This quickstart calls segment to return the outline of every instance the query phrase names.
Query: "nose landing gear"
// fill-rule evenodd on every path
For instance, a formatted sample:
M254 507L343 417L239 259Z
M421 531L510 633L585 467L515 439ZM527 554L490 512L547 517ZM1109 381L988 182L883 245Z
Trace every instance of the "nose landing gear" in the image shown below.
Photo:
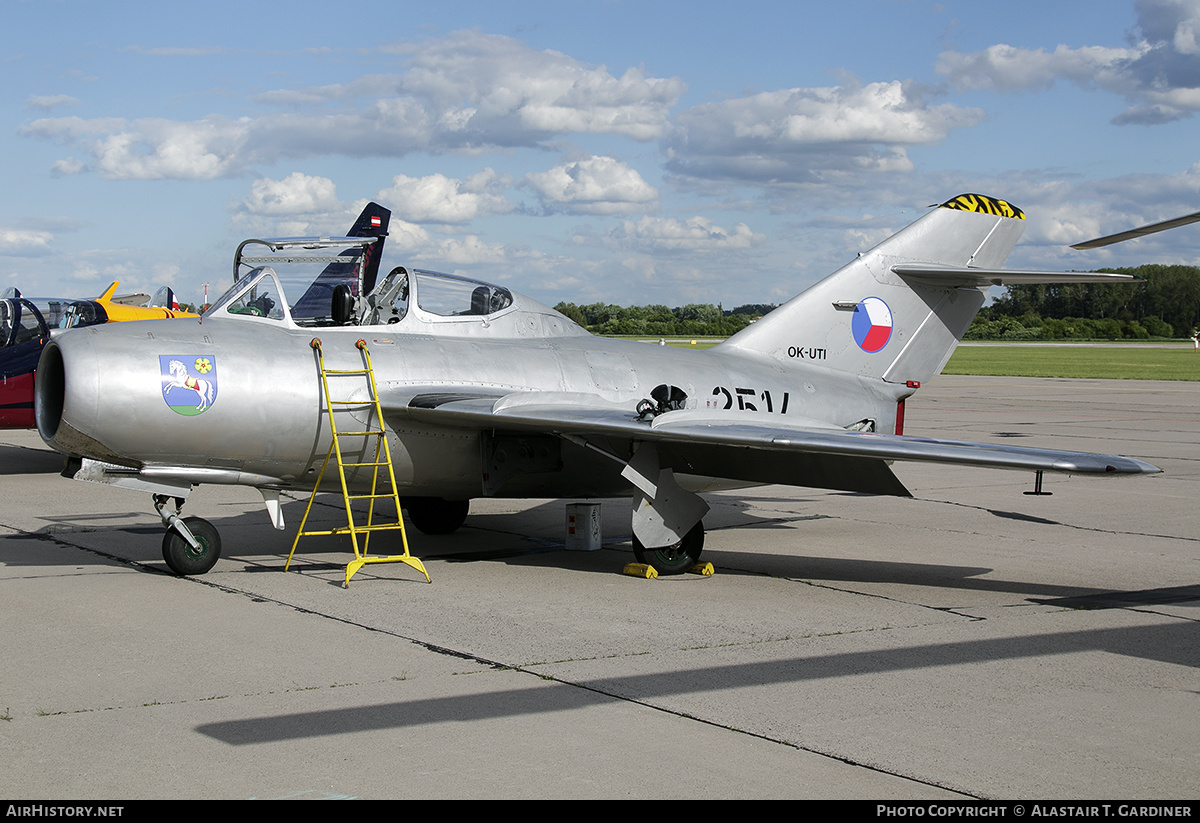
M162 542L162 553L165 562L174 573L181 576L201 575L210 570L220 557L221 543L217 530L210 522L198 517L179 517L184 498L155 494L153 498L155 507L167 529ZM168 501L173 499L175 504L175 514L168 514L164 510Z

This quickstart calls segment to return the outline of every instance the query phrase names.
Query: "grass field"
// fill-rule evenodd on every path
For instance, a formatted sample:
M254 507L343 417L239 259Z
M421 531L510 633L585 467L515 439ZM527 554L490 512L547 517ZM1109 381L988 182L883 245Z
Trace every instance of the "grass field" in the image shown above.
M959 346L944 370L944 374L1003 376L1200 381L1200 354L1194 353L1191 343L1180 342L1166 347L1131 344L1117 345L982 345ZM708 348L720 342L719 338L676 339L667 340L668 345L691 349Z
M1181 344L1167 348L1131 345L1111 346L973 346L959 347L943 370L945 374L1118 379L1186 380L1200 380L1200 354L1194 353L1191 344Z

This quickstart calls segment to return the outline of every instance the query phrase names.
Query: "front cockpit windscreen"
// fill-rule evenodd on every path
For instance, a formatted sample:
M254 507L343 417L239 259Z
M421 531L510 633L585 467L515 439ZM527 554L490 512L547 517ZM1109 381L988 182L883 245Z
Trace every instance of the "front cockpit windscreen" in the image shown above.
M284 318L283 301L274 278L268 277L263 277L251 288L245 291L229 304L226 309L227 313L255 317L263 317L275 320L280 320Z
M284 320L286 315L284 298L275 273L268 266L251 270L236 282L205 311L204 317L228 315L276 320Z

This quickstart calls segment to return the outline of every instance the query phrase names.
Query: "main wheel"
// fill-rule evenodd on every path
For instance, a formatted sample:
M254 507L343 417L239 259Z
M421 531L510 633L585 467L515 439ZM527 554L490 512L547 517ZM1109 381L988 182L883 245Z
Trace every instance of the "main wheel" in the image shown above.
M659 574L668 575L684 573L697 563L702 552L704 541L704 529L701 522L697 522L682 540L670 546L654 549L646 549L635 535L633 539L633 549L638 562L653 566Z
M470 500L450 501L439 498L410 498L404 502L404 507L408 512L412 524L422 533L428 535L443 535L452 533L462 526L469 513Z
M162 544L163 557L169 568L175 573L182 576L201 575L210 570L220 557L221 543L217 530L207 521L198 517L186 517L183 521L199 544L199 548L193 548L175 529L169 529L164 536Z

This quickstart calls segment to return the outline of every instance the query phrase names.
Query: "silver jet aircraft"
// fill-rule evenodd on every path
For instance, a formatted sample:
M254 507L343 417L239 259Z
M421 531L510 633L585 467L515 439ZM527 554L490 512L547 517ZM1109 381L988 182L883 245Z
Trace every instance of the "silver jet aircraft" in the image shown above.
M311 491L331 443L314 339L319 337L327 369L362 369L361 339L370 350L398 486L411 523L425 533L451 533L464 522L471 499L480 497L631 498L634 553L662 573L686 572L701 555L707 506L699 493L765 483L908 496L889 462L911 460L1050 472L1110 475L1157 472L1155 466L1126 457L904 437L904 400L940 372L994 284L1126 280L1123 275L1000 270L1023 229L1024 213L1002 200L965 194L941 205L720 345L698 351L595 337L553 309L500 285L399 267L375 283L388 213L372 203L374 231L359 221L357 237L248 241L237 250L234 286L199 319L97 326L56 336L41 357L36 394L37 427L46 443L69 456L67 475L150 492L167 527L163 555L178 574L203 574L217 561L221 543L211 523L177 516L185 498L198 483L242 484L259 488L276 527L281 529L280 491ZM323 251L339 252L342 276L329 265L294 304L284 296L283 266ZM371 473L350 469L351 486L370 492ZM362 420L365 406L338 412ZM167 498L176 498L176 516L163 512ZM327 472L323 489L341 491ZM252 257L261 244L270 254Z

